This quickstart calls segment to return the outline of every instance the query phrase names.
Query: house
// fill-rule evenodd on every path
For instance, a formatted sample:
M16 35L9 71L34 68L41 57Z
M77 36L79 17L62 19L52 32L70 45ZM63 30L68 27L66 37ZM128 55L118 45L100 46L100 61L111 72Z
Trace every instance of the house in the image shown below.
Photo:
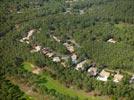
M134 75L133 75L130 80L129 83L134 83Z
M124 75L119 74L115 74L113 80L115 82L120 82L122 80L123 76Z
M24 12L17 11L18 15L19 14Z
M34 34L32 33L36 31L34 29L29 31L27 36L21 39L20 38L20 42L27 42L25 43L29 44L29 41L30 37Z
M19 24L15 24L15 28L18 29L19 29L20 25Z
M61 66L62 64L65 68L66 67L66 63L65 62L61 62Z
M69 47L70 45L70 44L66 42L62 44L66 47Z
M30 51L31 53L38 52L41 50L41 46L35 46L33 50Z
M29 31L27 37L29 41L30 36L31 37L35 31L35 29L33 29Z
M30 44L30 42L28 41L24 41L28 44Z
M116 43L118 41L115 41L115 40L111 38L112 39L107 40L107 42L112 43Z
M62 55L61 58L63 60L68 60L69 58L69 56L67 55Z
M78 1L76 0L67 0L64 2L68 3L72 3Z
M73 53L74 51L74 47L71 45L67 43L62 44L66 47L69 52Z
M67 50L71 52L71 53L74 52L74 47L73 46L69 46L68 48L67 46Z
M55 55L53 54L55 53L49 52L45 54L47 55L45 56L48 56L50 58Z
M21 39L24 43L25 40L29 40L27 39L29 38L25 37Z
M43 54L47 54L50 50L47 48L43 48L42 50Z
M82 69L83 71L83 65L88 61L86 60L83 61L77 64L75 69L77 70Z
M67 13L71 14L71 8L66 8L66 12L65 10L64 14L69 14Z
M38 46L38 44L35 48L35 49L37 52L41 50L41 46Z
M84 14L84 10L79 10L80 14L80 15Z
M18 40L23 43L24 42L23 39Z
M39 68L35 68L32 70L32 74L33 73L38 75L41 71L41 69Z
M62 60L58 57L54 57L53 60L55 62L60 62Z
M102 70L99 74L99 77L98 75L97 80L106 81L107 81L107 80L110 75L110 73L105 71L106 70Z
M79 47L81 46L77 43L76 42L74 39L68 39L67 42L71 42L73 44L78 47Z
M97 73L97 68L95 67L91 67L88 69L88 73L92 76L96 76L98 72Z
M26 42L28 45L30 43L28 39L26 38L28 37L25 37L19 40L21 43Z
M75 64L77 63L77 55L73 53L71 56L71 59L74 65Z
M55 36L52 36L55 41L60 42L62 41Z

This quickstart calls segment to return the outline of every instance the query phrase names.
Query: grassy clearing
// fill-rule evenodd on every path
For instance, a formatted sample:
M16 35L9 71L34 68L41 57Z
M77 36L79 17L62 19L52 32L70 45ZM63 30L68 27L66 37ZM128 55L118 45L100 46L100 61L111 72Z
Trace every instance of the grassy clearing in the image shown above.
M43 83L41 82L37 82L40 84L44 85L48 88L50 89L54 89L60 93L61 93L65 95L69 95L73 97L74 96L79 96L77 97L81 100L87 99L86 98L90 100L104 100L104 98L100 97L95 97L91 95L88 94L82 90L72 89L74 88L68 88L63 85L58 81L53 79L54 78L49 77L51 76L45 72L41 74L40 75L41 78L45 78L46 80L47 81ZM33 65L31 63L25 62L23 65L25 69L29 70L27 71L32 71Z

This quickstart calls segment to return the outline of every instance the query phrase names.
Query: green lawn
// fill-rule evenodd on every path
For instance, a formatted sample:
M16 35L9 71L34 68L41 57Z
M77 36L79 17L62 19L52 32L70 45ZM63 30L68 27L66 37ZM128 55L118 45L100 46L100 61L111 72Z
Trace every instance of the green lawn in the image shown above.
M50 89L54 89L60 93L61 93L65 95L69 95L73 97L76 96L80 97L79 98L79 100L83 100L87 98L90 100L102 100L101 97L96 97L88 95L87 93L82 90L78 90L70 88L68 88L63 85L58 81L53 79L53 78L50 77L50 75L44 72L41 74L40 73L41 78L45 78L47 81L43 83L41 82L39 82L39 84L43 84L44 85L48 88ZM28 70L29 71L31 71L33 67L32 68L33 65L27 62L23 64L24 68Z

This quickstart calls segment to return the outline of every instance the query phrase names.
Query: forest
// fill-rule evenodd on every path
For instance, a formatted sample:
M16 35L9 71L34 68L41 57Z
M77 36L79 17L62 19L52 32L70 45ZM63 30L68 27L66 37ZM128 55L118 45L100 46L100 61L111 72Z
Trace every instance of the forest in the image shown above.
M134 85L129 83L129 80L134 73L134 5L133 7L134 1L132 0L0 0L0 67L0 99L7 100L31 100L32 98L26 94L17 82L24 84L28 84L33 91L34 92L49 100L79 100L79 97L75 96L66 95L61 93L54 89L50 89L41 82L45 82L46 79L41 77L41 74L37 75L25 69L23 65L26 61L44 70L42 73L46 73L50 75L52 79L59 81L63 85L68 88L72 87L79 90L83 90L84 92L89 93L93 91L95 97L100 97L107 96L113 100L133 100L134 96ZM119 83L115 83L110 80L106 82L99 81L92 77L87 74L86 70L82 71L78 71L74 69L74 65L71 61L71 58L66 62L68 67L64 67L59 63L55 63L49 58L43 55L42 52L30 53L30 51L35 45L39 45L43 47L47 47L53 51L57 55L63 56L67 55L71 55L70 53L62 43L64 43L69 39L75 40L75 41L78 46L74 46L75 52L78 56L78 62L82 62L85 58L90 60L90 64L95 63L96 67L101 70L104 67L109 70L121 72L124 76L123 80ZM31 29L35 30L32 37L30 37L29 43L21 43L20 41L23 37L27 36L27 34ZM60 43L56 42L51 36L57 36L61 41ZM112 39L114 43L108 41ZM13 79L16 83L14 85ZM86 97L85 100L89 100ZM89 65L84 65L87 67Z

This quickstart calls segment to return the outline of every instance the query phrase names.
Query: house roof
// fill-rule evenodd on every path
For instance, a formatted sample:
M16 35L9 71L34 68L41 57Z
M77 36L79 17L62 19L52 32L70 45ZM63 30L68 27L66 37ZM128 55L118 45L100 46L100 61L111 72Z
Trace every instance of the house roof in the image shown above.
M34 49L33 48L30 52L32 53L37 52L41 50L41 46L35 46Z
M73 52L74 52L74 47L71 45L67 43L62 44L67 48L68 51Z
M77 59L77 55L76 54L72 54L71 59L76 60Z
M69 46L68 48L67 46L67 50L71 52L74 52L74 47L73 46Z
M49 52L45 54L49 57L51 57L55 54L51 52Z
M40 51L41 47L42 46L37 46L34 48L38 51Z
M41 70L40 68L36 68L31 71L33 72L31 73L38 74L42 71Z
M55 36L53 36L53 39L58 42L62 41Z
M63 43L64 46L69 47L71 45L68 43Z
M35 29L33 29L29 31L27 36L28 40L33 34L34 31L35 33Z
M120 74L116 74L115 76L114 74L114 81L117 82L121 81L123 77L124 76Z
M54 57L53 60L55 62L60 62L62 60L58 57Z
M44 54L48 53L50 50L47 48L43 48L42 51Z
M118 42L116 41L115 40L111 38L112 39L110 39L106 42L114 43Z
M130 80L129 82L132 83L134 83L134 75L133 75Z
M66 63L65 62L61 62L61 64L65 67L66 67Z
M67 61L69 58L69 56L63 55L65 56L61 56L61 59Z
M77 70L80 68L84 67L82 66L88 61L86 60L83 61L77 64L76 69Z
M84 10L79 10L80 14L80 15L84 14Z
M134 80L134 75L130 78L133 80Z
M88 71L90 74L95 76L96 74L97 76L97 68L95 67L90 67L88 70Z
M102 70L99 75L103 77L109 77L110 75L110 73L105 71L106 70Z
M88 70L88 72L97 72L97 68L95 67L90 67Z

